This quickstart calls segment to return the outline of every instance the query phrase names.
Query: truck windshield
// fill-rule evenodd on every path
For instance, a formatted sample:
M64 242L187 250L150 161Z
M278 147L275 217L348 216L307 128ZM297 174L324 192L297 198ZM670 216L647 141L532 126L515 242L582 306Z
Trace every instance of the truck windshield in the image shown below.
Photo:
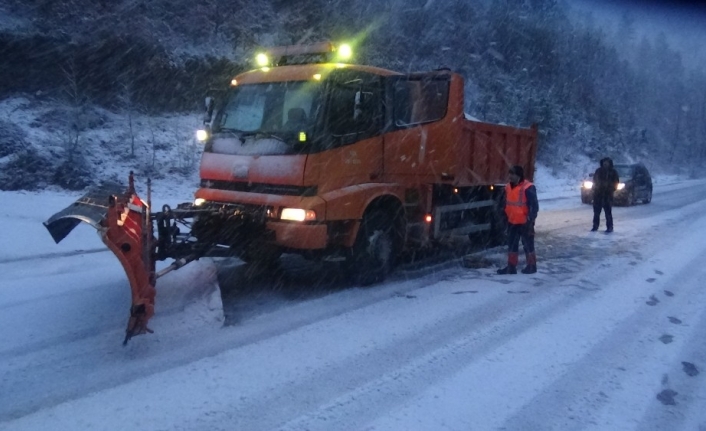
M306 145L302 144L301 133L306 134L308 140L319 111L322 87L319 82L301 81L241 85L233 89L227 102L216 118L214 124L214 143L212 151L221 153L259 155L300 153Z

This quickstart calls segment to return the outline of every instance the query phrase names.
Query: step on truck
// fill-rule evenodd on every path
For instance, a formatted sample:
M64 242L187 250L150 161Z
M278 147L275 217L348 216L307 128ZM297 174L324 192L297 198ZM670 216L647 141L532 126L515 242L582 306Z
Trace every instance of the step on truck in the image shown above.
M478 121L464 115L464 82L462 76L447 69L405 74L376 67L351 64L351 48L330 43L273 48L257 55L257 68L234 77L223 100L206 99L204 128L195 133L204 146L200 166L200 183L191 202L152 210L149 184L146 199L138 197L131 172L128 187L105 183L43 223L58 243L81 221L91 224L124 267L133 295L124 343L135 335L150 332L147 325L154 312L156 279L202 256L233 256L255 265L275 262L282 253L297 253L312 259L339 261L362 286L380 281L391 271L398 256L407 251L431 247L455 237L483 232L496 239L504 234L504 215L499 206L510 165L521 165L532 180L537 146L537 127L521 128ZM155 262L172 258L175 262L156 273Z

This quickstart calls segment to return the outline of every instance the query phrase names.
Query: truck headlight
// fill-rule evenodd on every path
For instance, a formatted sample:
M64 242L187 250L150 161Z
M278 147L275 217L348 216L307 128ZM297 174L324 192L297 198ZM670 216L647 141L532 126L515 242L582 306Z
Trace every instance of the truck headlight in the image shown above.
M591 181L584 181L582 185L583 185L583 188L588 189L592 189L593 185L593 182Z
M619 183L617 186L617 190L623 190L621 189L625 188L625 183Z
M194 201L193 205L196 206L201 206L206 203L206 200L202 198L196 198Z
M298 221L309 221L316 220L316 215L315 211L311 210L307 210L295 208L283 208L281 212L280 218L281 220Z
M197 141L202 142L204 142L208 140L209 136L209 134L207 130L201 129L196 131L196 137Z

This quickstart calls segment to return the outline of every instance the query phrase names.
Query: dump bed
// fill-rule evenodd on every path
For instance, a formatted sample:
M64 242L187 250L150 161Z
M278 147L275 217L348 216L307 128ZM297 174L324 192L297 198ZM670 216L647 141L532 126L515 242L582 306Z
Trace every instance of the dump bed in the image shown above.
M462 163L461 172L458 173L459 185L472 185L505 184L508 178L508 170L510 166L519 165L524 168L525 176L528 180L533 181L534 170L537 148L537 129L535 125L530 128L520 128L464 119L462 125L461 141L459 147L459 159Z
M443 130L436 129L434 133L441 139L436 142L438 151L454 155L455 159L447 162L455 180L455 184L462 187L506 184L508 180L508 170L512 165L521 165L528 180L533 181L537 147L537 124L527 128L516 127L484 122L471 117L464 113L464 81L462 76L455 73L451 76L449 93L448 114L446 118L440 122Z

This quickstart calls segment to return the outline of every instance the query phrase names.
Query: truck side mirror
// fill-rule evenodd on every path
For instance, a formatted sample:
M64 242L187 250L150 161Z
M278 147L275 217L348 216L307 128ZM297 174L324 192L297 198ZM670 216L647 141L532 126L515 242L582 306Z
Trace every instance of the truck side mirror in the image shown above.
M365 91L361 89L355 93L353 119L355 122L369 124L374 116L374 105L373 107L374 98L373 93Z
M359 90L355 92L354 107L353 117L354 121L358 121L362 114L362 92L363 91Z
M212 97L206 97L205 100L205 113L203 121L204 125L210 125L212 119L214 107L214 101Z

